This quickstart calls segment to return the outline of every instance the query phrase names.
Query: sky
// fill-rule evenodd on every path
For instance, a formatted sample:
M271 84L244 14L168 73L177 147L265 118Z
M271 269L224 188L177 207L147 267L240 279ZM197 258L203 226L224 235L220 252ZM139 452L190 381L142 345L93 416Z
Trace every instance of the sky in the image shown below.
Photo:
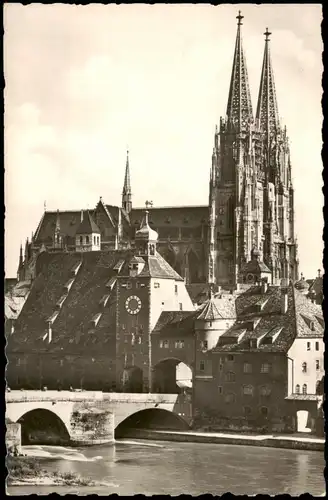
M236 32L236 16L240 7L243 15L243 42L248 70L253 110L256 106L260 80L266 27L271 31L271 51L280 117L290 138L295 194L295 222L299 246L300 270L307 277L314 277L322 266L323 197L322 188L321 132L322 124L322 46L321 32L322 8L321 4L205 5L109 5L93 4L85 6L58 4L4 4L5 136L5 267L7 278L16 276L20 244L35 231L43 213L45 201L47 210L77 210L95 207L101 195L107 204L120 204L127 148L130 152L131 180L134 206L144 206L146 200L152 200L155 206L207 204L209 176L215 126L226 111Z

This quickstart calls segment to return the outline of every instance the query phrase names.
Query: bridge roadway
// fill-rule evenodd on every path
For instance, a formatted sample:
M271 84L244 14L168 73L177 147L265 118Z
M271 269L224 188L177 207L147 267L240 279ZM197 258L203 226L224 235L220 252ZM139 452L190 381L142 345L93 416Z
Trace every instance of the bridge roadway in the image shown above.
M67 431L71 443L78 445L107 443L114 441L115 428L130 416L144 410L149 410L171 412L184 421L189 425L191 420L191 403L183 395L175 394L131 393L110 393L83 391L17 391L6 392L6 417L13 422L23 423L31 412L37 410L46 410L56 415Z

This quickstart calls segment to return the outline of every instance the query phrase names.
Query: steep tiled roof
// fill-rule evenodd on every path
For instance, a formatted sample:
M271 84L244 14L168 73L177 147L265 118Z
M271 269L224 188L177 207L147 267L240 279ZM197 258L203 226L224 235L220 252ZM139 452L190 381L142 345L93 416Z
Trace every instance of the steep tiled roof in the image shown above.
M313 292L316 294L314 295L319 295L323 293L323 279L321 276L315 278L309 288L309 293Z
M198 311L186 312L188 311L165 311L161 313L161 314L153 331L153 333L157 333L163 336L188 335L194 335L194 322L197 315Z
M245 273L258 274L262 272L266 273L270 273L271 272L264 262L253 259L243 265L241 269L241 273Z
M313 338L318 337L323 337L324 333L324 323L321 306L313 303L302 294L295 289L295 304L297 315L297 338L305 337L309 337Z
M23 306L25 301L24 297L18 297L6 295L5 298L5 319L16 319L18 316Z
M35 235L35 243L51 243L54 237L55 227L56 225L57 211L53 212L45 212L40 223ZM60 223L60 232L68 236L71 240L72 244L76 243L75 242L75 237L77 229L81 221L81 211L59 211Z
M106 307L101 303L101 299L112 291L106 285L111 277L116 276L117 272L113 268L118 259L126 257L126 252L88 252L82 255L82 263L75 276L73 270L81 261L81 255L77 253L41 253L38 260L38 267L39 273L33 283L31 290L15 326L15 334L10 339L7 349L11 351L24 349L25 352L32 350L55 352L62 349L66 352L79 352L86 348L97 348L106 349L106 345L115 333L115 300L112 295L106 302ZM51 344L41 339L47 331L47 320L57 311L58 315L52 325L52 339ZM95 328L91 320L101 311L101 316ZM70 279L74 280L68 292L63 288ZM66 293L67 297L62 303L61 300Z
M221 314L220 314L214 301L215 300L211 298L206 302L204 308L203 306L202 310L197 317L198 320L202 320L209 321L223 318Z
M234 294L227 293L215 294L213 301L215 304L217 309L222 317L226 319L232 319L236 318L236 300L238 296Z
M149 219L152 227L158 228L164 226L195 227L200 226L203 224L207 224L209 212L208 206L177 206L175 207L154 207L149 209ZM144 208L133 208L131 212L131 217L130 217L132 225L139 227L144 215Z
M288 287L288 307L286 315L281 313L281 287L269 287L265 295L261 293L261 287L257 286L253 286L247 291L237 296L235 300L237 316L237 323L230 328L224 337L229 337L229 330L231 339L237 339L228 343L224 343L219 340L214 352L231 351L247 351L252 350L286 352L292 344L296 336L294 298L294 291L292 286ZM256 342L269 334L274 330L279 333L273 343ZM244 331L244 336L239 336L234 334L237 330L240 334ZM250 343L251 338L256 341L254 345ZM261 302L263 305L262 310L261 308Z
M79 234L87 234L96 233L100 234L100 231L98 227L95 223L92 217L89 212L89 211L83 213L83 220L82 220L77 228L76 233Z
M148 258L144 258L145 262L145 266L139 276L142 277L165 278L172 279L179 281L183 281L183 279L164 259L157 251L155 256L149 256ZM129 275L129 264L132 257L132 253L130 251L130 257L125 260L121 270L120 275Z
M12 289L16 284L17 282L17 278L5 278L5 293L6 293Z

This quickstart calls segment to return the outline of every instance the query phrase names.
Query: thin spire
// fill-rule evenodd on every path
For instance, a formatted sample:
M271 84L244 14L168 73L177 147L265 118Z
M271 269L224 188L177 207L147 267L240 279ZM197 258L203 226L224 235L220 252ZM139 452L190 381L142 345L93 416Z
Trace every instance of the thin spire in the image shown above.
M126 194L131 194L130 172L129 163L129 150L127 149L126 167L125 171L125 175L123 191L123 195Z
M251 101L245 55L243 51L241 29L243 16L239 10L237 18L238 22L237 27L237 32L234 56L228 101L227 109L227 113L228 122L233 123L238 130L247 128L249 123L253 121L253 113Z
M267 27L264 34L265 38L265 44L263 61L261 79L257 107L256 118L259 125L266 135L268 143L270 138L270 137L276 130L280 128L277 102L274 78L271 60L269 38L271 34Z

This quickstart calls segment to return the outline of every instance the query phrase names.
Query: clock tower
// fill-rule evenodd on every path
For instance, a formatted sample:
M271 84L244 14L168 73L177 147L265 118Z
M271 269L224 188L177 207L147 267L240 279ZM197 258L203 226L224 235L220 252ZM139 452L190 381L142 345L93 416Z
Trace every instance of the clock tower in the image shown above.
M159 317L164 310L175 311L179 310L192 311L194 307L186 289L183 278L179 276L157 251L158 233L149 226L148 211L146 211L144 219L135 237L135 248L117 263L118 268L117 283L117 314L116 337L116 361L117 389L127 392L150 392L152 384L152 362L151 333Z

